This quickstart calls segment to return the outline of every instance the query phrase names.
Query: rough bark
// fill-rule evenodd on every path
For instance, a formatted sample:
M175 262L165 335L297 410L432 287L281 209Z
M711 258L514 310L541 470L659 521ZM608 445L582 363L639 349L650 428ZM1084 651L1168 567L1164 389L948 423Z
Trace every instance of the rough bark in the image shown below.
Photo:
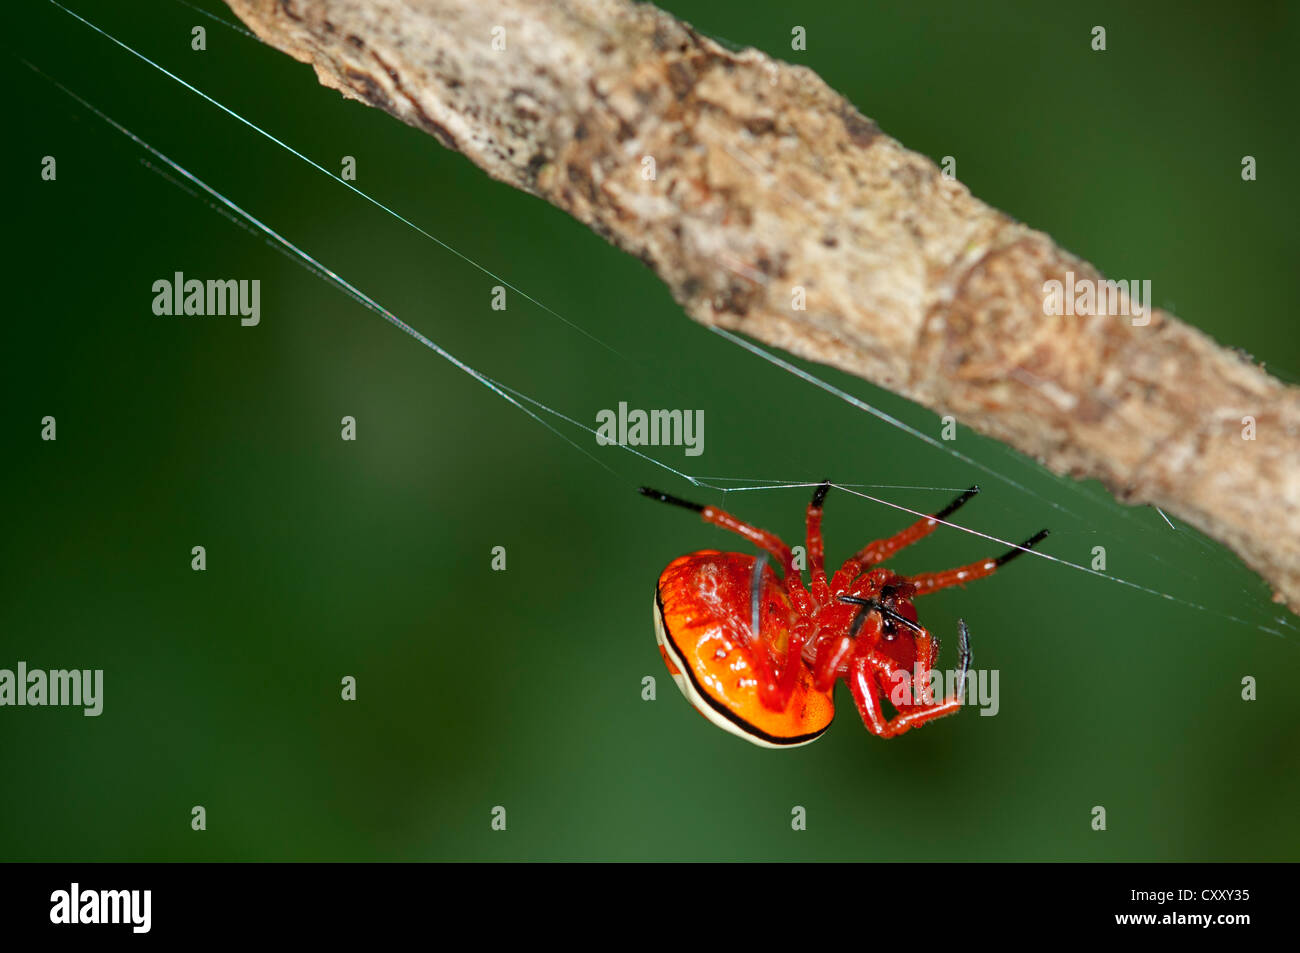
M1119 316L1061 317L1044 314L1045 281L1100 278L1095 268L1055 246L1050 239L980 202L926 158L903 148L806 68L780 63L757 51L731 52L653 6L603 0L225 0L264 41L313 66L321 82L423 129L500 180L549 201L654 269L690 316L860 376L1030 454L1058 473L1102 480L1121 501L1156 504L1233 548L1294 609L1300 605L1300 394L1169 314L1154 311L1145 327ZM1243 440L1244 417L1254 418L1258 439ZM806 309L794 308L796 287L806 290ZM642 174L653 156L655 178Z

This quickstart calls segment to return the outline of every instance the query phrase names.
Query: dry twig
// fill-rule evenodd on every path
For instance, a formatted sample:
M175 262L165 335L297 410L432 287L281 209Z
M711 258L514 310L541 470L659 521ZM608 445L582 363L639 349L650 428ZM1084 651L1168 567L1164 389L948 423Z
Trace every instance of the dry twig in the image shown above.
M551 202L656 270L689 315L868 379L1032 455L1056 472L1100 479L1124 502L1156 504L1232 547L1294 608L1300 607L1300 391L1287 387L1172 316L1156 310L1143 327L1121 317L1047 317L1043 286L1049 279L1100 279L1093 267L976 199L924 157L903 148L806 68L780 63L755 50L731 52L653 6L604 0L225 0L260 38L314 67L321 82L423 129L497 178ZM1253 417L1259 439L1243 440L1244 417ZM806 309L795 308L797 288L804 289ZM644 177L651 156L656 177Z

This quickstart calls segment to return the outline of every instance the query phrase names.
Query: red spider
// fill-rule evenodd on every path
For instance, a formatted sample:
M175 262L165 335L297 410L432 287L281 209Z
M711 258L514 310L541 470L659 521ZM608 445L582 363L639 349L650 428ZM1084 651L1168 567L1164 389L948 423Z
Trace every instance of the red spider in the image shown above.
M914 597L984 577L1046 538L1046 529L1001 556L941 572L906 577L876 566L924 537L980 490L975 485L931 517L924 517L892 537L871 542L827 579L821 528L823 503L831 485L828 480L817 488L806 511L806 547L812 590L806 589L790 548L779 538L714 507L695 504L643 486L639 492L654 499L698 512L708 522L743 536L781 564L784 578L779 578L763 557L705 549L674 559L659 577L654 610L656 637L667 667L688 700L715 725L765 748L805 745L821 736L834 718L833 688L837 679L845 679L867 729L879 737L891 737L961 709L971 658L969 634L964 620L959 620L959 678L955 695L942 701L906 696L891 718L884 715L881 701L904 674L933 670L940 643L917 620Z

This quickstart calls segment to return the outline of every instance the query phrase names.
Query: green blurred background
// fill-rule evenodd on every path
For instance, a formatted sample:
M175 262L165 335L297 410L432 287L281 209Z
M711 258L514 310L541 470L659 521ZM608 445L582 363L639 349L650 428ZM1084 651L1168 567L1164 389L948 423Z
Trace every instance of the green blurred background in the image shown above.
M1149 509L1127 510L963 429L954 447L1005 479L964 463L770 366L686 319L651 272L546 204L500 185L420 132L319 86L311 70L176 1L69 4L114 35L332 170L356 156L357 186L608 344L600 346L514 293L504 313L489 309L492 279L42 0L10 7L7 296L3 360L0 667L104 668L105 711L96 719L69 708L0 708L0 860L846 859L1296 860L1300 841L1296 624L1231 554ZM1299 139L1290 96L1300 85L1300 16L1294 3L787 3L728 0L666 4L704 32L811 66L901 142L934 158L952 154L972 191L1119 277L1150 277L1157 302L1289 379L1300 378L1294 287ZM65 84L475 367L587 424L614 406L705 409L705 455L658 450L667 465L696 475L871 484L879 498L927 511L975 480L986 489L961 521L1003 539L1052 526L1047 552L1080 564L1105 545L1109 572L1172 599L1029 557L999 577L926 600L922 619L944 636L969 620L977 666L1001 670L1001 713L990 719L968 712L890 743L868 736L844 692L838 722L818 744L787 753L756 749L706 724L676 692L655 650L649 606L656 575L676 554L735 543L722 533L635 495L639 482L719 504L723 499L566 427L601 466L263 241L141 164L144 152L23 65L22 58ZM151 282L179 270L190 276L260 278L262 322L153 316ZM827 503L832 559L906 521L896 510L841 492ZM726 506L762 525L797 538L806 489L726 495ZM988 553L979 538L943 531L897 560L901 572L944 568ZM810 369L934 437L937 417L849 376ZM58 418L57 443L38 439L42 416ZM1241 182L1244 154L1258 157L1259 181ZM788 48L793 25L808 29L807 53ZM359 440L340 441L342 416L357 417ZM1094 24L1107 27L1108 51L1089 50ZM39 180L43 155L57 157L57 182ZM358 678L358 701L340 700L342 676ZM190 571L192 546L206 546L208 571ZM191 26L207 27L207 51L190 50ZM208 830L190 830L191 806L207 808ZM1258 678L1258 701L1241 701L1242 677ZM489 829L494 805L507 807L508 831ZM492 546L507 547L507 571L490 570ZM807 808L808 831L791 831L792 806ZM1107 808L1108 831L1090 829L1093 805ZM643 676L657 678L658 700L641 700Z

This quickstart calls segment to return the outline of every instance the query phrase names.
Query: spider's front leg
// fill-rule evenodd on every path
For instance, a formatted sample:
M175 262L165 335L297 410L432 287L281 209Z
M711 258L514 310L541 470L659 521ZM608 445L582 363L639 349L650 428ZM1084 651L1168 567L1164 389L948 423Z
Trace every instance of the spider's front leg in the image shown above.
M954 696L943 701L898 712L893 718L886 719L882 711L880 678L888 671L895 671L892 667L873 657L874 653L865 651L855 656L850 663L850 673L846 680L866 728L874 734L884 738L891 738L935 719L956 713L965 703L965 688L971 660L969 633L964 620L959 620L959 676Z
M1022 554L1030 551L1049 535L1049 530L1043 529L1020 544L998 557L983 560L953 569L932 573L925 573L910 577L910 582L915 588L915 595L919 596L952 586L961 585L991 575L998 569Z
M814 600L819 606L829 604L832 596L831 587L825 571L825 550L822 529L823 505L831 484L827 479L815 489L812 499L806 510L806 547L808 559L811 591Z
M910 526L890 537L873 541L847 560L831 581L830 586L834 592L845 591L853 580L862 572L887 560L900 550L928 536L939 525L981 491L976 484L960 494L948 505L930 516L920 518Z

